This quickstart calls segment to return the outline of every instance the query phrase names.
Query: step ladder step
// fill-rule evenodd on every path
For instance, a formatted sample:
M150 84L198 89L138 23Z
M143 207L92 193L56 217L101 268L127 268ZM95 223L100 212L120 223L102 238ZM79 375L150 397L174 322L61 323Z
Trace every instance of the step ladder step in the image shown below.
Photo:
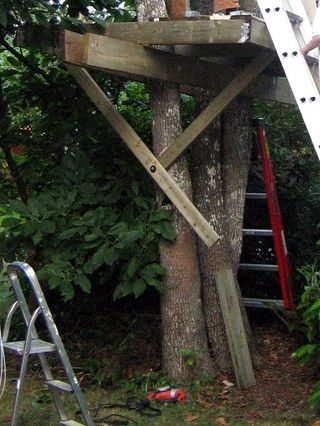
M31 341L30 355L37 354L55 352L56 350L55 346L53 343L47 342L39 339L35 339ZM22 356L24 352L25 341L18 341L14 342L5 342L3 345L5 350L9 351L8 352L18 356Z
M85 426L85 425L74 420L66 420L64 421L60 421L59 425L68 426Z
M251 270L264 271L275 272L279 270L278 265L262 264L254 264L242 263L240 264L239 265L239 269L242 270Z
M242 298L242 302L245 306L249 307L266 308L280 307L284 307L284 305L283 300L271 299L248 298L247 298Z
M58 391L68 393L72 393L73 391L71 384L58 380L52 380L44 382L51 388Z
M273 231L269 229L243 229L243 236L273 236Z
M246 193L246 199L267 199L267 194L265 193Z
M300 16L292 12L287 10L286 12L291 23L295 24L299 24L303 22L303 18Z

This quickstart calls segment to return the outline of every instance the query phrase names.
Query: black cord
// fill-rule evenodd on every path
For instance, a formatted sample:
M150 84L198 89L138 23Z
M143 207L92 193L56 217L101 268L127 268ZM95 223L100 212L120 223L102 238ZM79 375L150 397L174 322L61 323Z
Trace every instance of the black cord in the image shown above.
M118 414L111 414L104 417L98 418L99 411L103 409L118 408L133 410L140 414L141 416L150 417L157 417L161 415L161 410L156 408L151 407L149 399L139 400L130 396L124 403L105 403L100 405L96 408L92 410L92 414L95 423L104 422L114 425L128 425L130 421L135 424L139 424L135 420L129 417Z

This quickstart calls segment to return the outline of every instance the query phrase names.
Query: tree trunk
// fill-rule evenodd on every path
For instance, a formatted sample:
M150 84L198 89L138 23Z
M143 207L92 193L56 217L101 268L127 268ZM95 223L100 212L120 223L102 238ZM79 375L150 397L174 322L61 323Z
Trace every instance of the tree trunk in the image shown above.
M160 245L160 252L161 262L168 272L165 281L166 289L161 301L161 311L163 328L162 351L163 368L170 376L179 381L192 380L200 376L204 373L212 373L213 369L208 347L201 298L201 283L197 258L195 234L180 214L174 208L174 223L177 234L177 238L174 244L162 241ZM174 85L155 83L150 86L151 92L151 103L153 115L153 144L155 153L159 153L166 147L181 133L180 114L179 106L180 96L178 87ZM165 2L153 0L136 0L139 21L152 17L166 16ZM182 157L169 171L187 195L192 198L192 191L190 177L186 160Z
M202 289L208 337L216 363L217 367L230 373L232 366L225 331L214 275L216 271L221 270L233 269L236 275L242 242L243 212L251 146L251 114L250 101L243 98L237 98L206 131L192 147L192 156L191 171L195 202L200 211L208 218L213 226L223 238L209 250L199 240L198 245L198 251L202 281ZM213 0L191 1L191 7L196 8L203 14L213 13ZM208 92L200 90L197 99L200 109L204 108L211 100ZM248 332L249 327L245 311L242 307L243 319ZM245 2L240 2L242 9L246 8Z

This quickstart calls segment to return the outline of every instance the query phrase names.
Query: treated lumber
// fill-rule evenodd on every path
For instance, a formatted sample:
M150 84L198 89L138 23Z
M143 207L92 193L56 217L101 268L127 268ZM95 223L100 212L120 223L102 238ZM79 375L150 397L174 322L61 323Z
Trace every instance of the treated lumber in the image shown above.
M159 157L160 162L167 169L210 124L222 111L226 106L232 102L253 79L262 72L265 68L274 58L274 52L263 52L252 60L226 87L200 114L177 138Z
M61 37L61 59L66 62L92 68L128 79L147 83L150 79L176 83L181 86L181 91L192 95L194 91L191 86L211 89L213 95L217 95L226 86L230 79L239 73L239 69L221 64L213 64L203 60L185 56L196 52L197 46L190 46L193 51L181 49L182 55L161 51L157 49L143 47L137 44L91 33L82 35L69 31L64 31ZM260 75L242 94L252 97L259 97L263 99L295 104L290 88L285 78L280 79L265 75Z
M236 288L234 275L232 269L228 269L218 271L214 274L222 313L231 356L236 380L239 388L243 389L254 386L256 383L251 358L244 326L240 308L238 293Z
M243 36L245 20L239 19L235 20L210 20L188 21L189 20L173 21L145 22L141 23L113 23L108 25L104 33L107 36L132 42L145 45L158 45L201 44L224 43L238 43Z
M102 90L86 70L80 67L72 65L66 65L66 67L91 100L116 131L136 157L145 168L148 173L155 181L184 217L198 235L208 247L212 246L220 237L213 229L182 190L132 128L114 106Z
M274 46L264 22L260 19L250 16L245 16L235 19L227 20L223 19L219 20L207 20L189 21L185 20L136 23L113 23L109 24L103 34L111 37L146 45L162 44L175 45L192 45L197 44L208 45L224 43L242 43L249 42L259 46L274 50Z

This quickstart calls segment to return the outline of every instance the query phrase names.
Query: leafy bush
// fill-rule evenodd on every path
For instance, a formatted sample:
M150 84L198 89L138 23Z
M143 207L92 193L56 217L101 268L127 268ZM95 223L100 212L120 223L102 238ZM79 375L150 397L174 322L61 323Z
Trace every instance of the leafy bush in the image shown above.
M162 290L162 285L159 279L166 272L158 263L158 235L171 241L176 237L171 220L172 211L168 209L156 209L154 198L144 196L139 181L126 179L123 169L114 170L114 174L104 175L90 163L86 155L80 151L75 151L65 156L61 164L51 170L48 177L51 182L28 200L27 205L18 200L11 200L7 203L0 205L1 224L0 233L0 249L10 261L17 257L25 259L34 257L39 269L39 277L47 281L51 289L57 288L67 301L74 296L75 286L79 286L85 293L91 290L91 280L112 277L114 270L118 270L120 275L120 284L115 288L114 297L119 298L133 293L137 298L149 285Z
M307 282L307 284L304 289L299 307L302 312L302 318L308 343L300 347L294 352L293 357L299 360L301 364L306 364L312 361L315 367L318 368L320 363L320 273L319 262L316 261L311 265L306 266L300 270ZM320 380L315 385L314 392L309 399L312 409L316 411L320 409Z

